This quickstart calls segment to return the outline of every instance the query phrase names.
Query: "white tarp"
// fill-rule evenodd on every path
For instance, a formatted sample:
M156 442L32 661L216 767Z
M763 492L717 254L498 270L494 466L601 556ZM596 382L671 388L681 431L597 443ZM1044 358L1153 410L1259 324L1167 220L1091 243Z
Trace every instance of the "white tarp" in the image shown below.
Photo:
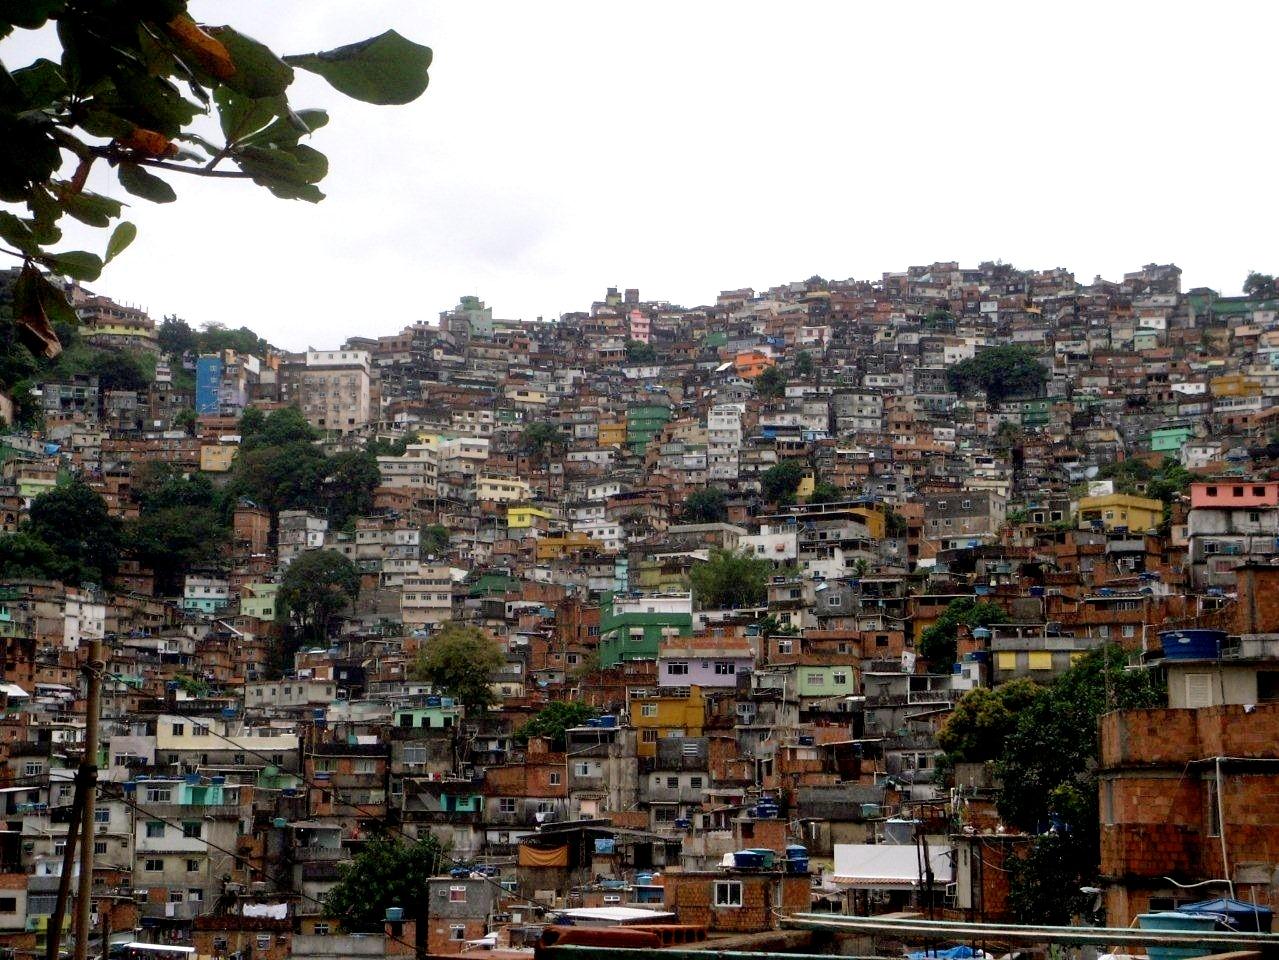
M861 889L909 889L920 885L923 872L922 852L913 844L836 844L834 848L834 868L830 881L840 886ZM935 883L944 884L951 880L951 852L948 846L930 844L928 849Z

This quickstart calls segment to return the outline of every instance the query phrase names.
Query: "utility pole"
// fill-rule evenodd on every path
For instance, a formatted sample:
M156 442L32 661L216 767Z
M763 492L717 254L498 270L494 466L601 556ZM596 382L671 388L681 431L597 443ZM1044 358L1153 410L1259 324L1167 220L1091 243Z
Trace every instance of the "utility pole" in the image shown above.
M97 759L101 702L101 687L105 669L102 640L91 641L87 668L88 684L85 739L81 760L81 788L83 795L81 830L80 872L77 892L74 960L88 960L88 947L91 930L90 924L94 851L94 823L97 776Z

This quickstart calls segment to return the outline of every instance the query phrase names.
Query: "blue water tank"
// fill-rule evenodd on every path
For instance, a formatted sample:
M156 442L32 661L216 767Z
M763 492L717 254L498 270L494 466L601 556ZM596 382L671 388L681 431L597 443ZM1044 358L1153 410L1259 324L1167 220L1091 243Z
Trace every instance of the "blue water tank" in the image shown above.
M754 850L744 850L734 853L734 862L735 866L740 868L757 869L762 867L763 863L763 856L758 852Z
M1225 631L1205 629L1186 629L1160 632L1161 645L1165 659L1181 660L1200 659L1216 659L1220 657L1222 647L1227 635Z
M610 715L606 715L597 718L599 722L598 725L600 728L609 729L617 727L617 717Z

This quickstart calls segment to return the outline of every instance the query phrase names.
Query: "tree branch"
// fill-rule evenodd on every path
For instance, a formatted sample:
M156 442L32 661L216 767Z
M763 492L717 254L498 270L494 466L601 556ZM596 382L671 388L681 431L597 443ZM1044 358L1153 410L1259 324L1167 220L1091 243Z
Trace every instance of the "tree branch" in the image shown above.
M218 170L211 170L206 167L192 167L160 160L139 158L132 161L144 166L148 166L196 176L227 178L250 178L249 174L242 171Z
M25 261L32 259L29 256L18 251L12 250L4 247L0 247L0 252Z

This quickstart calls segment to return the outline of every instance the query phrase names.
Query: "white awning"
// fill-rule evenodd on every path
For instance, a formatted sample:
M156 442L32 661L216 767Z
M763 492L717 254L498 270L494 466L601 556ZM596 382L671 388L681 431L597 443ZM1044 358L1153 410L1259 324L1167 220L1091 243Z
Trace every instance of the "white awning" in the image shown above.
M836 844L834 850L834 869L829 879L838 886L859 889L910 889L920 886L924 870L921 851L911 844ZM930 844L928 850L935 882L941 884L949 882L951 875L951 852L948 846Z

